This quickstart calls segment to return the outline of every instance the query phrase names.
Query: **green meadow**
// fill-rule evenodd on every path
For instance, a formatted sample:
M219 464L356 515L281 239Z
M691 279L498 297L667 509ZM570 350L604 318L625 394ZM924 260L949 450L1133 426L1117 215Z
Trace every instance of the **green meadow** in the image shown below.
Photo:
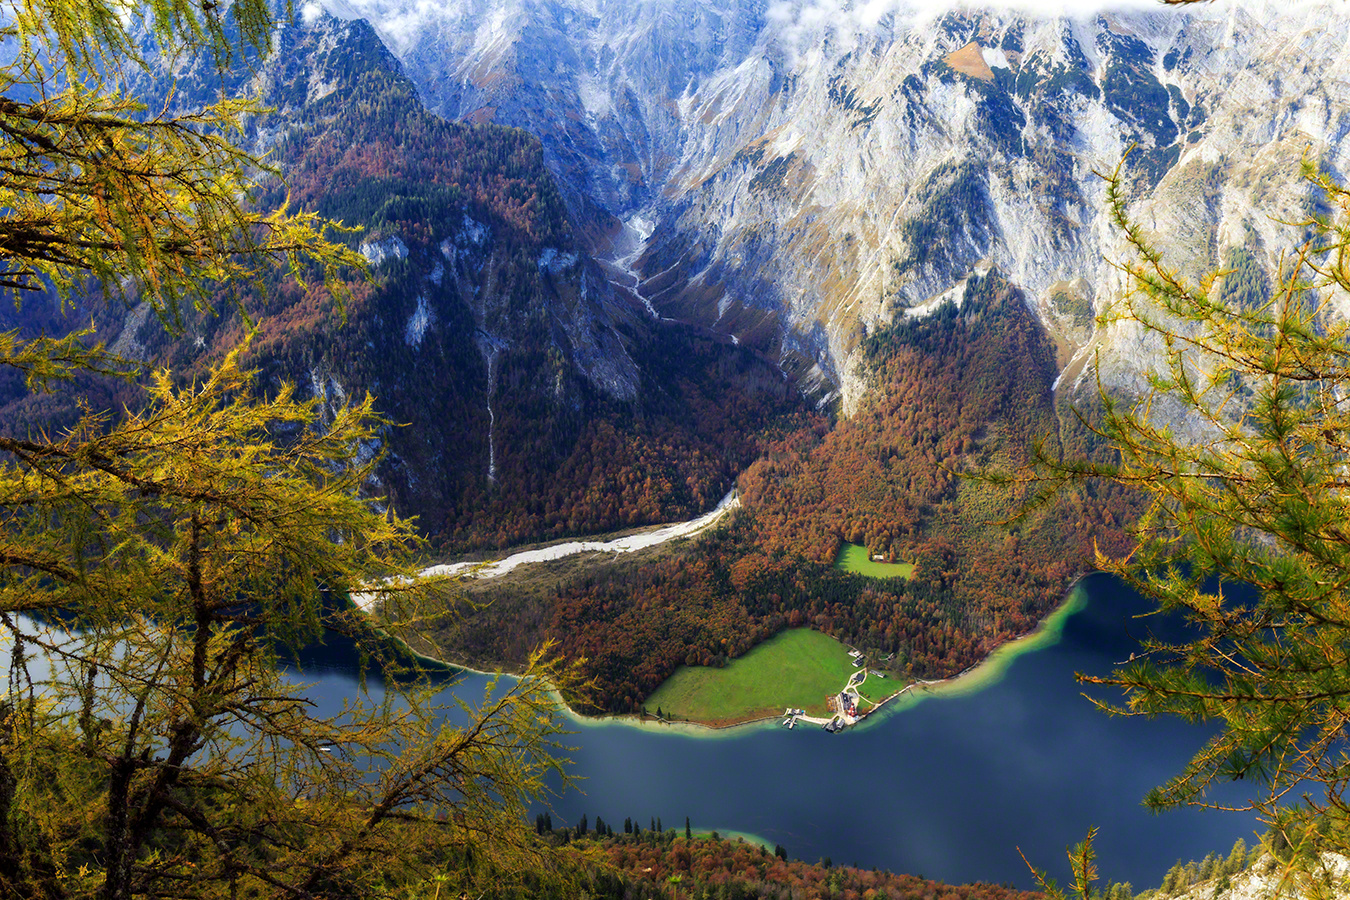
M872 560L866 547L859 545L846 543L842 546L836 562L837 567L851 573L876 578L912 578L915 566L911 563L887 564Z
M644 702L649 714L660 708L667 717L713 724L724 724L782 713L785 707L804 708L809 714L824 715L826 697L841 690L855 669L846 647L830 637L805 627L784 631L721 668L682 666Z
M879 703L906 685L909 681L891 673L887 677L883 678L870 674L857 691L862 697L875 703ZM860 710L866 710L872 708L866 704L860 704Z
M660 708L665 715L680 721L725 725L781 714L785 707L805 708L810 715L825 715L825 697L840 691L855 671L846 647L828 636L804 627L783 632L720 669L708 667L681 667L645 702L649 714ZM1018 656L1058 643L1066 620L1086 604L1086 592L1076 585L1061 606L1047 617L1034 632L996 648L986 660L959 677L911 689L887 709L893 713L906 710L930 697L957 697L975 693L1000 681L1011 664ZM858 691L865 698L878 703L907 685L908 680L889 673L887 678L869 677Z

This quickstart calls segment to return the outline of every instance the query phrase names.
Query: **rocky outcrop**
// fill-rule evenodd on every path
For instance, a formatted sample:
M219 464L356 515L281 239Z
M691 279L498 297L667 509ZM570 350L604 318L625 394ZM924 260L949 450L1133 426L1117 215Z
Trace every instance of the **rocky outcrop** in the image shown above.
M1350 890L1350 858L1330 852L1321 854L1309 871L1299 871L1279 862L1268 855L1258 858L1248 869L1233 876L1202 881L1184 890L1172 894L1156 893L1157 899L1172 898L1176 900L1310 900L1321 897L1345 896Z
M1302 214L1307 200L1295 172L1302 154L1341 168L1350 99L1343 81L1350 23L1330 7L1213 5L1048 18L1004 12L797 0L659 0L469 0L431 13L409 0L334 0L331 10L371 19L434 111L460 120L518 125L538 135L583 232L600 255L628 257L639 297L658 314L696 321L771 354L823 401L840 392L848 408L864 388L855 373L858 341L869 329L948 290L978 265L994 265L1018 285L1058 343L1068 386L1100 355L1109 384L1137 384L1151 341L1124 325L1096 332L1092 321L1122 290L1113 262L1127 253L1105 216L1102 179L1136 145L1125 167L1143 197L1136 210L1185 269L1222 264L1227 246L1250 245L1270 268L1291 237L1275 220Z

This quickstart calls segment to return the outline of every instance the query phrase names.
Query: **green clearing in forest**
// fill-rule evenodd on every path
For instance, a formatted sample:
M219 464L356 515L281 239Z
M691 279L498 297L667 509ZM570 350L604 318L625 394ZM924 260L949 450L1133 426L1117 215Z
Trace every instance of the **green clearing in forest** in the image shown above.
M645 702L646 709L653 715L659 707L668 718L714 724L742 721L782 713L785 707L804 708L813 715L824 715L826 696L841 691L854 669L846 647L827 635L807 628L787 629L721 668L680 666Z
M861 696L877 704L909 683L890 673L887 677L883 678L870 674L858 690ZM872 708L866 704L860 704L860 709L864 710Z
M914 571L914 564L910 563L890 564L878 562L871 559L866 547L854 544L843 543L835 566L851 573L876 578L912 578Z

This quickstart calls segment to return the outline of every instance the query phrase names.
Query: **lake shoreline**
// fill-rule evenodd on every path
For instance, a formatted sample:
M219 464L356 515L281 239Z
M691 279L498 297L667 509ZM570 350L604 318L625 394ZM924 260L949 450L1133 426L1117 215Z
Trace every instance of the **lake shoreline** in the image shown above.
M999 682L1009 666L1021 655L1055 645L1061 638L1064 622L1086 604L1086 593L1081 589L1082 581L1097 572L1079 574L1068 587L1061 602L1042 619L1033 630L996 646L986 657L956 675L930 681L914 680L881 700L851 728L867 728L892 715L912 708L929 697L962 696L977 692ZM715 739L738 736L752 730L778 728L781 715L777 713L723 724L668 720L634 714L589 715L573 709L556 689L549 692L558 703L562 715L579 726L590 729L617 727L656 730L671 734L704 739ZM402 638L382 630L387 637L416 659L460 672L466 672L488 677L519 677L519 673L507 671L488 671L419 653ZM353 602L353 607L364 608Z
M1081 582L1096 572L1080 575L1070 584L1061 602L1042 619L1033 630L996 646L986 657L956 675L930 681L914 681L879 702L856 727L863 727L876 714L888 706L887 715L910 709L930 696L963 696L978 692L1001 681L1008 667L1023 655L1053 646L1061 641L1064 624L1067 619L1084 608L1087 602L1086 592L1081 589Z
M956 675L929 681L913 681L881 700L851 728L865 728L892 715L909 709L928 698L946 695L962 696L979 691L1000 681L1008 666L1021 655L1055 645L1061 639L1064 621L1085 607L1086 595L1081 589L1081 581L1094 573L1086 573L1075 578L1066 591L1063 600L1031 631L998 645L984 658ZM689 736L715 739L753 729L778 728L782 715L776 714L726 724L711 724L688 721L671 722L633 715L586 716L564 705L569 718L588 727L615 726L664 730Z
M1054 601L1072 601L1075 588L1087 595L1085 608L1071 615L1063 608L1040 628L1043 642L1053 637L1057 620L1066 619L1058 644L1028 653L1028 640L1000 649L994 663L927 689L912 688L840 742L802 725L791 736L771 721L726 729L588 717L549 703L554 724L570 734L560 739L577 785L532 806L529 815L550 810L555 824L600 816L611 823L660 815L668 828L689 818L696 829L741 832L785 847L794 858L821 858L926 875L951 882L1025 882L1027 869L1016 848L1051 865L1093 825L1108 821L1100 840L1101 870L1110 881L1159 884L1174 858L1199 858L1256 828L1250 817L1210 815L1182 809L1157 818L1140 807L1139 799L1182 767L1210 736L1205 728L1170 719L1125 721L1101 715L1073 681L1074 672L1106 675L1137 649L1138 618L1156 608L1113 576L1095 575L1061 586ZM346 669L334 668L311 693L322 710L340 710L358 686ZM466 672L443 689L473 707L482 705L489 676ZM470 715L451 702L446 722L457 727ZM1164 639L1173 633L1170 619L1148 620ZM1214 794L1221 802L1238 799L1233 784ZM870 696L876 700L906 685L903 679ZM435 655L435 649L408 634L411 645ZM999 662L1017 658L994 684ZM491 661L479 660L478 670L496 668ZM513 682L501 679L496 697Z

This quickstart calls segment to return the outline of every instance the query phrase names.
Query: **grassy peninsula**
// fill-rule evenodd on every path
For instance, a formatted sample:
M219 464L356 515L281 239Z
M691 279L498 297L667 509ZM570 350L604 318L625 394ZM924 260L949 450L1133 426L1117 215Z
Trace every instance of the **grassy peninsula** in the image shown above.
M797 628L784 631L722 667L682 666L648 698L645 705L650 714L660 709L666 717L710 724L728 724L782 713L785 707L799 707L818 715L825 713L825 697L839 692L855 669L846 647L831 637L808 628Z

